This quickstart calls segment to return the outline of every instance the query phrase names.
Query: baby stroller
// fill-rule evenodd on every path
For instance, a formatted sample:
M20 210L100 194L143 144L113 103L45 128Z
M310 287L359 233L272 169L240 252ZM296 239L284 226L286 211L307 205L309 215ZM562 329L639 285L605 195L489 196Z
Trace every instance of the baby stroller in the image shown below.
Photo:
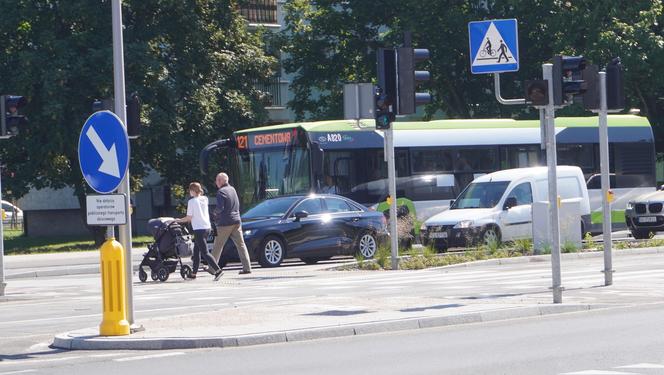
M194 245L190 235L185 226L178 223L172 218L163 217L148 220L148 228L155 240L153 244L148 245L148 252L144 254L143 259L139 266L139 280L143 282L147 281L147 274L143 267L146 266L150 268L151 272L150 274L153 281L159 280L164 283L169 277L170 273L175 272L179 264L180 274L184 279L191 277L192 269L189 265L184 265L181 258L187 258L192 256Z

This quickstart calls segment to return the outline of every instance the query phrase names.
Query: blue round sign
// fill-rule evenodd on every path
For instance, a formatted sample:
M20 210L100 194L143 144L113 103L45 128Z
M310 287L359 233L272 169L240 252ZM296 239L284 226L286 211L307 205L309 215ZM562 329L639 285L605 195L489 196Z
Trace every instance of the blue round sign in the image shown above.
M82 173L89 186L97 192L104 194L109 193L117 189L127 173L129 161L129 141L126 129L119 118L113 113L109 111L98 111L89 117L85 123L80 133L78 149L79 163Z

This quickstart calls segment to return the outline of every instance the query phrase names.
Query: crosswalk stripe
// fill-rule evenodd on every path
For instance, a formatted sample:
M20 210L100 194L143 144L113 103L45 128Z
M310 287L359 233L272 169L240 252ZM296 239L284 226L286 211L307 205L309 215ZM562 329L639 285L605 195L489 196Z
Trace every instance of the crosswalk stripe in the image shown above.
M129 357L112 359L114 360L112 361L121 362L140 360L149 359L160 358L183 355L186 353L182 352L172 352L170 353L165 353L148 355L140 356L135 356Z
M637 364L629 365L614 367L617 368L624 368L643 369L664 369L664 365L660 364L644 363L641 363Z

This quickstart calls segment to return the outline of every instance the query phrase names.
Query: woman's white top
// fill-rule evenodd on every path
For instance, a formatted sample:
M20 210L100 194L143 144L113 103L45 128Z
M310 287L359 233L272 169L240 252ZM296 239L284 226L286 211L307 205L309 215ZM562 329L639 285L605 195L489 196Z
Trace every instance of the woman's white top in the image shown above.
M188 202L187 209L187 216L191 216L191 222L193 230L211 229L211 225L210 221L208 205L208 198L205 196L200 196L196 197L192 197Z

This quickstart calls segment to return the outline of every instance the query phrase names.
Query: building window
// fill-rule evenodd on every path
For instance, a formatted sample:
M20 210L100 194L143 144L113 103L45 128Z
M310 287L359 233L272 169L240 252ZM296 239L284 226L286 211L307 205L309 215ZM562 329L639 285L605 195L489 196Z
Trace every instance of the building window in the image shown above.
M277 0L248 0L241 6L240 11L241 15L250 23L263 24L277 24Z

